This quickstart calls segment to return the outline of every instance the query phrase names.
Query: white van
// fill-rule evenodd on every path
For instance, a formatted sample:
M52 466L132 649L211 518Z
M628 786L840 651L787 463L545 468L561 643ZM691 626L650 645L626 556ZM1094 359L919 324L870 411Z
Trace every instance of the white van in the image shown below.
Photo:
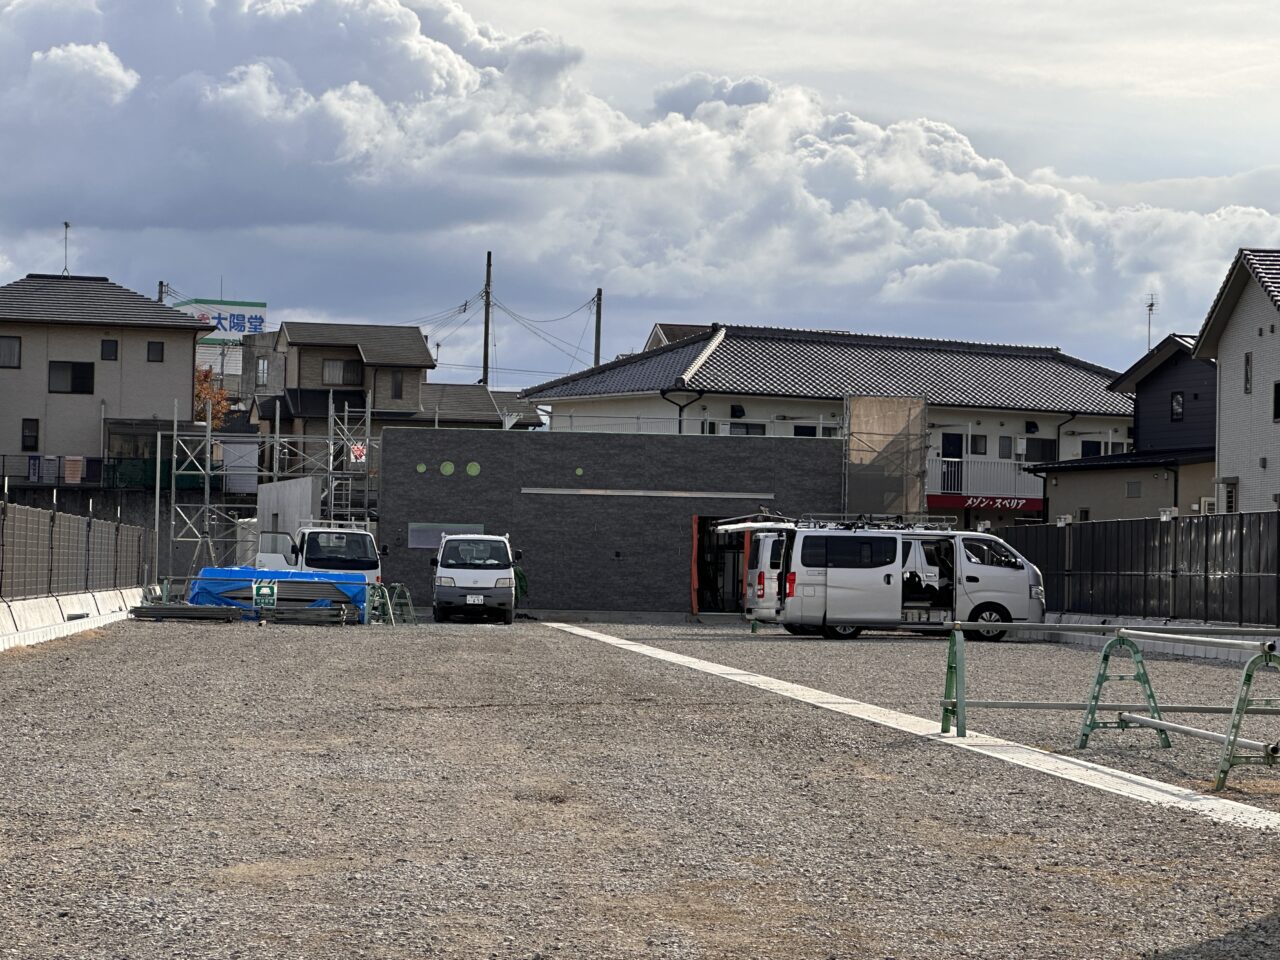
M777 586L786 544L785 534L781 531L762 531L751 535L749 551L746 589L744 597L744 615L746 619L773 622L777 621Z
M380 559L386 552L379 550L372 534L361 525L322 521L300 527L295 536L279 531L263 531L259 537L259 549L254 565L257 569L317 572L363 572L368 583L381 583Z
M1010 622L1044 622L1044 590L1041 572L1007 544L991 534L910 527L896 529L870 524L818 524L799 527L788 536L778 587L778 617L785 627L818 628L828 637L855 636L863 627L925 627L959 621L990 623L992 628L965 634L970 639L1001 639L1006 633L997 625Z
M478 616L496 616L509 625L514 622L516 574L513 563L521 559L521 550L511 551L508 537L476 534L442 535L437 555L430 560L435 570L433 604L434 619L440 623L455 614Z

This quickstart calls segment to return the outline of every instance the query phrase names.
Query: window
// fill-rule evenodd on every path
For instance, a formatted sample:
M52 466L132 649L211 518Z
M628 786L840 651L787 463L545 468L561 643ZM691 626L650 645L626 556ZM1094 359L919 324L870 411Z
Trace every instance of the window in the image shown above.
M421 371L421 383L427 383L428 379L429 369L424 367Z
M986 435L974 434L969 435L969 455L986 456L988 448Z
M21 337L0 336L0 368L21 368Z
M39 450L39 421L36 419L23 419L21 426L21 449L25 452L34 452Z
M816 425L797 425L793 425L793 436L798 437L817 437L817 429Z
M404 374L402 370L393 370L391 373L391 397L394 401L403 399Z
M90 362L72 362L50 361L49 366L49 382L48 389L50 393L92 394L94 390L94 364Z
M823 426L821 429L821 435L825 438L835 438L839 436L839 428L835 426Z
M1243 390L1245 394L1252 394L1253 374L1252 352L1246 352L1244 356L1244 367Z
M341 360L327 359L323 361L322 374L322 381L324 385L362 386L363 382L363 369L360 360Z
M889 536L810 536L803 539L801 551L801 565L807 567L820 567L840 569L861 569L882 567L894 564L897 558L897 539Z
M966 560L970 563L989 566L1012 568L1017 568L1023 565L1021 559L1001 541L975 538L964 538L963 543Z
M713 421L704 421L701 422L701 433L705 435L715 435L717 432L717 424Z
M1127 452L1128 444L1125 442L1116 442L1114 441L1109 444L1109 452L1112 454L1119 454Z
M159 363L164 362L164 351L165 345L163 341L148 341L147 346L147 361Z
M1181 391L1173 391L1170 395L1170 413L1171 421L1177 422L1183 420L1184 408L1184 393Z
M1139 480L1126 481L1126 498L1134 499L1142 497L1142 482Z
M1087 440L1081 442L1081 457L1096 457L1102 455L1102 442L1098 441Z
M1223 486L1224 498L1224 513L1234 513L1237 509L1237 488L1235 484L1227 484Z
M255 382L257 386L267 386L269 377L269 358L265 356L259 356L256 361L256 375Z
M1000 459L1012 459L1013 455L1013 436L1001 436L998 439L998 455Z
M102 339L101 344L100 359L104 361L118 361L118 340L112 339Z
M1058 459L1057 440L1032 437L1027 437L1025 458L1026 462L1044 462Z
M751 423L736 421L729 424L729 435L762 436L766 435L766 428L764 423Z
M1273 420L1280 420L1280 382L1273 384Z
M1090 508L1079 508L1077 512L1077 519L1081 522L1088 522L1090 519Z

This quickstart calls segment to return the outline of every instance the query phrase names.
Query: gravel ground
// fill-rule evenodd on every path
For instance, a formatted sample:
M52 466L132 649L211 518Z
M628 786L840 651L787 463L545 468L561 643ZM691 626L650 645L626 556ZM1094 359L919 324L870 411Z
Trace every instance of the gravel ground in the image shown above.
M940 717L947 651L945 640L905 634L868 635L848 642L793 637L774 627L752 636L744 623L713 625L650 627L632 624L601 626L604 632L926 717ZM1075 749L1083 713L1076 711L1014 711L983 708L969 710L969 729L1210 793L1220 757L1220 745L1171 733L1172 749L1161 749L1154 730L1095 731L1086 750ZM1097 669L1099 651L1073 645L1009 640L966 644L968 695L973 699L1083 702L1088 698ZM1234 704L1243 665L1179 657L1143 654L1158 702L1173 704ZM1280 812L1280 767L1234 767L1221 796ZM1225 733L1230 716L1164 712L1167 720ZM1263 716L1245 721L1244 736L1267 741L1280 740L1280 716ZM1135 683L1113 682L1103 688L1106 701L1141 703L1141 688ZM1280 674L1265 670L1255 675L1254 697L1280 697ZM1113 658L1113 672L1127 672L1128 656L1122 653Z
M1273 890L1276 839L1116 798L535 625L351 629L130 623L0 656L0 954L19 957L473 957L1104 958L1280 957L1280 918ZM730 629L614 627L604 630L893 706L928 708L941 679L938 647L909 642L802 643ZM974 650L975 687L1043 657L1087 657L1049 645ZM1014 732L975 718L974 726L1017 738Z

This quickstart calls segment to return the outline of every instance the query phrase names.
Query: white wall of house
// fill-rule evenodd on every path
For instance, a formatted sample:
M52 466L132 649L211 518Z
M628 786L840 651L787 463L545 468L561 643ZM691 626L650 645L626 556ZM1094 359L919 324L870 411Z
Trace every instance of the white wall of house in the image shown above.
M1257 282L1248 282L1223 331L1217 350L1217 461L1219 478L1238 478L1235 509L1242 511L1275 510L1272 494L1280 493L1280 423L1273 418L1273 392L1280 381L1280 312ZM1246 352L1252 354L1252 391L1245 393L1244 374ZM1228 511L1228 496L1222 484L1217 485L1218 512Z
M1068 414L1048 414L1011 410L929 407L929 456L942 457L943 433L964 434L963 456L981 459L1000 459L1000 436L1010 436L1011 459L1026 459L1018 453L1026 437L1058 440L1058 459L1078 458L1086 441L1102 442L1101 453L1120 452L1110 444L1130 445L1131 417L1084 415L1072 419ZM837 401L716 395L697 399L684 410L684 433L704 433L704 423L715 423L717 433L725 433L725 424L760 424L768 436L794 436L796 425L842 427L843 404ZM653 395L564 400L545 405L552 408L551 430L593 430L617 432L633 429L639 432L676 432L677 407ZM730 408L734 403L743 407L743 418L732 418ZM985 453L974 453L983 446L971 440L974 436L985 438ZM1028 432L1028 421L1033 421L1038 429ZM676 394L683 402L691 395Z

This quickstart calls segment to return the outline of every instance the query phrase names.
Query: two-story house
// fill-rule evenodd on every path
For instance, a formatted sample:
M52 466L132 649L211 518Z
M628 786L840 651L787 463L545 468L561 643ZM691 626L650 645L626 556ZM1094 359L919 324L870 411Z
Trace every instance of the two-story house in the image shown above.
M1240 249L1232 263L1203 324L1195 348L1195 357L1217 361L1217 397L1215 501L1218 512L1275 510L1280 502L1280 293L1280 249Z
M528 405L516 400L514 393L502 394L482 385L429 383L427 378L436 363L419 328L393 325L286 322L275 332L244 337L241 394L253 397L250 415L264 434L273 431L278 421L282 435L322 436L328 432L331 403L335 419L364 420L366 404L372 401L371 434L378 435L384 426L535 428L542 424Z
M932 513L955 515L965 524L1040 519L1044 508L1042 480L1021 469L1028 463L1080 456L1097 442L1107 454L1128 450L1132 420L1132 400L1107 388L1117 372L1067 355L1054 348L761 327L660 325L649 337L649 349L525 390L520 396L545 408L551 429L844 439L848 446L850 509L864 510L878 503L915 505ZM901 497L883 496L895 484L907 493Z
M0 448L4 475L39 482L93 482L109 452L112 423L145 421L153 438L157 421L171 423L175 413L185 422L192 416L195 342L212 327L160 302L99 277L33 273L0 288Z
M1027 467L1046 479L1047 516L1067 516L1079 521L1157 517L1163 508L1176 507L1181 516L1213 511L1216 374L1214 361L1194 358L1194 336L1171 333L1110 384L1109 390L1134 397L1134 447L1131 452L1105 453L1105 443L1093 437L1082 439L1082 457Z

